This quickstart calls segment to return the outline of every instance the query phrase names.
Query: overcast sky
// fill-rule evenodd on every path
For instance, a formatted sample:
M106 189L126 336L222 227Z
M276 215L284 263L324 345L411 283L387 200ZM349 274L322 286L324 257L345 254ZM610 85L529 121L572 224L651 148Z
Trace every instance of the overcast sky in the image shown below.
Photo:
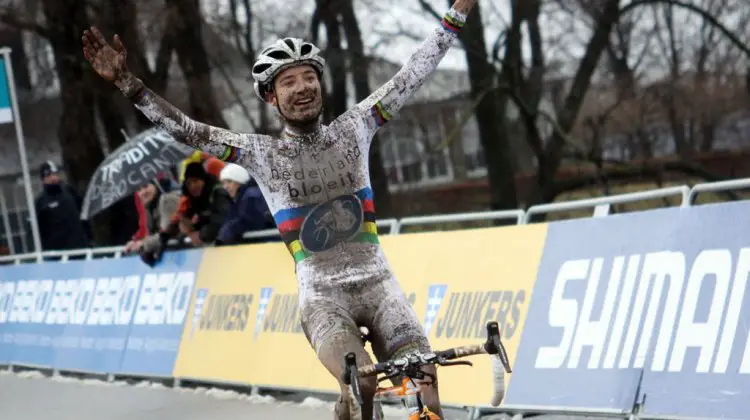
M423 11L417 0L354 0L358 19L365 41L366 53L382 57L394 62L404 63L419 44L438 23L433 17ZM549 64L553 60L565 63L564 72L570 74L575 69L591 34L590 25L586 17L572 7L574 13L563 12L552 2L545 2L540 21L544 41L545 61ZM309 37L309 18L314 10L315 0L253 0L252 4L256 15L262 19L260 23L267 30L264 43L271 42L280 36L292 36ZM664 43L659 44L657 37L653 36L657 17L663 22L663 11L650 6L638 8L632 15L636 26L630 62L641 60L641 73L648 78L659 77L669 66L669 57ZM703 24L698 16L678 9L675 13L676 36L685 48L683 54L686 66L695 65L690 61L702 37ZM479 0L484 23L488 51L510 19L509 0ZM745 40L750 39L750 33L748 0L722 0L727 5L719 19ZM457 43L440 64L440 68L466 69L465 54ZM203 0L207 13L227 13L229 0ZM448 0L427 0L441 16L447 11ZM722 4L714 0L693 0L694 4L716 6ZM525 55L529 55L527 42L523 43ZM726 49L727 42L719 46L722 51Z
M413 37L425 38L439 23L423 11L416 0L383 0L375 1L355 0L356 13L364 38L366 53L383 57L391 61L403 63L420 44ZM311 16L315 4L315 0L256 0L252 2L255 13L260 16L274 16L273 20L262 23L269 27L285 28L289 21L302 16ZM503 26L503 20L508 17L506 0L478 0L484 12L484 20L487 26L486 35L488 39L494 41ZM466 65L463 53L459 48L454 48L441 63L440 68L459 68L464 69ZM228 9L228 0L203 0L205 13L226 13ZM444 14L448 9L447 0L428 0L439 14ZM298 25L294 28L301 33L291 35L303 36L309 33L309 22L305 21L304 29ZM390 36L407 31L410 36ZM268 37L267 42L273 41L273 37Z

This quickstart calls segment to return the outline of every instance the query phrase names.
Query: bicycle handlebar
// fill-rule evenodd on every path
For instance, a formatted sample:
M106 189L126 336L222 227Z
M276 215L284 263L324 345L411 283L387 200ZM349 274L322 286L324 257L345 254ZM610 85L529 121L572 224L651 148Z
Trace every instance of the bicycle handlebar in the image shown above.
M453 366L462 364L472 366L471 362L465 361L451 362L451 360L462 358L474 355L485 354L497 356L493 358L494 384L494 393L492 401L493 406L498 406L504 393L504 386L501 368L508 373L512 372L506 351L500 339L498 323L493 321L487 323L487 339L485 343L461 346L441 351L422 353L417 352L408 354L400 358L356 368L356 361L354 353L348 353L345 358L345 371L342 378L345 384L352 385L357 401L362 405L362 399L359 387L359 378L385 374L389 377L404 376L420 379L421 367L428 365Z

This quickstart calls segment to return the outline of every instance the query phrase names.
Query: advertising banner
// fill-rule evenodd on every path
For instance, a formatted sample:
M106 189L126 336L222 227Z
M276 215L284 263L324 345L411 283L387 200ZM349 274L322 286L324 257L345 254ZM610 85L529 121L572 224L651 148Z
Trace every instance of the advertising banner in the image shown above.
M107 373L115 372L150 375L171 375L197 267L200 263L201 251L169 253L156 268L151 269L135 257L86 261L53 262L2 267L0 271L0 334L2 338L0 360L11 363L51 367L59 369Z
M665 249L654 249L645 236L646 226L638 248L645 265L649 263L653 274L649 273L654 288L643 296L646 307L660 306L659 314L652 322L654 326L644 337L651 336L650 352L644 366L645 371L641 389L644 414L672 417L747 419L750 408L750 296L748 289L750 268L750 202L739 202L695 207L686 212L672 213L679 230L664 231L650 224L652 234L667 234L671 245Z
M646 415L724 418L743 418L750 409L750 352L748 348L749 302L745 292L750 270L750 203L734 203L681 209L674 208L602 218L550 223L545 248L507 398L505 404L565 407L581 407L629 411L637 401Z
M301 328L294 265L285 248L279 244L260 244L206 250L198 279L194 301L184 333L174 373L176 377L222 380L259 385L267 385L338 392L337 382L317 359ZM490 320L499 321L505 344L513 360L543 247L546 225L465 231L383 236L381 242L396 277L426 330L433 347L437 349L485 341L485 323ZM475 357L475 368L440 369L441 398L445 403L468 404L486 404L491 397L492 375L489 358Z
M389 236L382 239L389 261L407 294L416 293L415 308L434 350L438 350L467 344L480 343L486 340L486 322L498 321L502 338L512 364L515 358L537 272L547 230L545 223L535 225ZM469 359L475 366L442 368L438 370L441 401L447 404L487 405L492 397L492 369L489 357L476 356Z
M301 330L298 309L297 286L293 262L284 246L278 243L263 244L207 249L201 266L190 316L186 324L174 373L174 377L228 381L251 384L295 388L308 388L313 371L330 385L324 388L335 389L336 382L320 364Z
M641 254L645 243L653 250L667 250L671 244L671 233L679 229L676 215L681 209L670 209L601 218L574 220L550 223L527 320L505 404L564 407L582 407L628 411L633 408L644 358L649 347L649 339L642 340L641 326L646 320L646 330L653 330L656 306L652 305L647 317L644 313L643 298L650 291L648 273L643 271ZM635 312L629 310L634 296L639 296L639 306Z

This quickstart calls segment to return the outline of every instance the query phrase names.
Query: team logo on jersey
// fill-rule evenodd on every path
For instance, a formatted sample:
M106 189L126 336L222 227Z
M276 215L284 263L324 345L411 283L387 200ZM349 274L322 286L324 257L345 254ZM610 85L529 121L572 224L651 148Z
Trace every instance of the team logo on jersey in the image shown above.
M428 290L428 297L426 310L423 324L425 335L429 336L429 333L433 325L437 318L443 300L447 292L448 285L438 284L440 285L431 285Z
M254 338L257 338L262 330L267 308L271 300L273 292L273 288L267 287L261 288L260 296L256 318L256 323L254 333Z
M320 252L328 250L340 243L347 241L359 233L364 219L362 203L356 195L343 195L318 205L309 212L302 224L300 231L300 240L306 251L313 252Z

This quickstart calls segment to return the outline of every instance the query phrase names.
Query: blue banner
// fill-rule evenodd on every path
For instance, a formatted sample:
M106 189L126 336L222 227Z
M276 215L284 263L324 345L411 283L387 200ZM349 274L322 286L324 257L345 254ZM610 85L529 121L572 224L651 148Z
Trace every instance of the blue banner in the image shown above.
M151 270L136 257L88 261L52 262L0 267L0 362L52 367L57 369L107 373L122 373L171 376L202 252L201 250L167 253L161 263Z
M661 300L666 302L663 318L658 316L654 331L655 346L650 355L642 384L645 414L654 415L733 419L746 419L750 410L750 299L747 286L750 279L750 204L745 202L697 207L675 216L680 228L671 235L672 246L661 258L659 274L668 278L669 282L660 293ZM654 305L656 301L649 299L646 305Z
M630 411L636 402L643 403L643 414L671 416L742 418L750 409L750 348L747 343L750 323L750 303L745 292L750 268L750 203L743 202L679 209L668 209L595 219L550 223L544 251L505 404L523 405L583 407Z

